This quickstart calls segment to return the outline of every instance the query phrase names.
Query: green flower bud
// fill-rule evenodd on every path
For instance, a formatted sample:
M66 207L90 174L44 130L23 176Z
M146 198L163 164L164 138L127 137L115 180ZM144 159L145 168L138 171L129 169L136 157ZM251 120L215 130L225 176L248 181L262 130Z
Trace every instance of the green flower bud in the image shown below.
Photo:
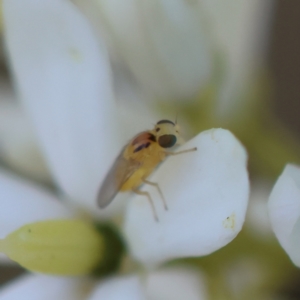
M0 241L0 251L3 252L10 258L29 270L43 273L61 275L83 275L92 273L105 257L104 255L104 238L93 224L79 220L65 219L67 220L52 220L28 224L11 233L4 239Z

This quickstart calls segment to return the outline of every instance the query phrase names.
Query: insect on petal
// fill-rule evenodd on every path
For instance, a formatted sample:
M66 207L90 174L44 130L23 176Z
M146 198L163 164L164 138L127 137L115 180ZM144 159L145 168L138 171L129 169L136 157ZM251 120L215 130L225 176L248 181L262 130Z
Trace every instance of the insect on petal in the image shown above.
M149 180L159 184L168 205L169 210L165 211L160 197L154 188L145 185L141 188L151 193L158 214L159 222L154 219L148 202L145 197L134 196L128 206L124 229L132 255L141 262L147 265L155 265L168 260L182 257L207 255L224 246L234 239L241 229L244 222L249 196L249 183L247 169L247 155L244 148L239 142L229 131L221 129L213 129L201 133L176 151L197 147L197 151L182 154L170 157L166 161Z

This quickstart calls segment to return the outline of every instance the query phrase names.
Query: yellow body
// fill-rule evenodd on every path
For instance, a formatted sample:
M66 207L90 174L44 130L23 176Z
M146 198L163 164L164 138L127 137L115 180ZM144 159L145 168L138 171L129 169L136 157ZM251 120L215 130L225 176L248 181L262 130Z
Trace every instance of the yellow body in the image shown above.
M166 155L163 149L156 142L152 142L149 147L138 152L132 154L133 150L131 144L127 146L124 152L124 158L127 160L131 159L136 162L140 162L141 166L136 170L133 173L123 185L121 186L120 191L124 191L133 190L139 187L143 183L143 179L146 179L154 170L158 165L158 164L164 160Z
M112 166L104 180L100 188L97 199L98 205L102 208L106 207L114 198L119 191L133 191L139 194L138 188L154 170L158 165L161 162L165 159L166 155L171 154L168 150L179 143L180 138L178 125L168 120L162 120L157 122L153 130L145 131L138 134L124 147ZM152 183L152 185L157 185L156 183ZM139 192L144 194L144 192Z

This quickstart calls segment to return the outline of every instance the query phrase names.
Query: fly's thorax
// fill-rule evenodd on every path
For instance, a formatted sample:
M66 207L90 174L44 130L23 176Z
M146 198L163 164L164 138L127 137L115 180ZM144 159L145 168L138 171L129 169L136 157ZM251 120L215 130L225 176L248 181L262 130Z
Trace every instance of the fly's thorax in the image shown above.
M131 142L125 150L124 154L124 158L128 160L131 163L138 164L138 168L133 171L131 175L121 186L120 191L124 191L133 190L139 187L143 183L143 179L147 178L165 157L165 154L161 147L155 142L151 141L150 145L146 147L137 148L144 144L143 143L133 144ZM135 149L139 149L138 151L134 151Z
M138 159L148 155L150 151L152 143L156 143L156 139L154 135L149 131L145 131L147 132L142 132L135 136L128 144L125 148L124 153L124 155L123 155L125 159Z

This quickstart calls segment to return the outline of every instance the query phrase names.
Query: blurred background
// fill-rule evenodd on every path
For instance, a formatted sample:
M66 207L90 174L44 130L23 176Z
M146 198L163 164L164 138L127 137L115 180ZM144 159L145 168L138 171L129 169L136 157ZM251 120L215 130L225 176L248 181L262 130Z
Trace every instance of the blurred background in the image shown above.
M257 204L249 207L248 219L243 230L235 240L224 248L209 256L198 259L190 259L189 262L199 266L208 273L210 291L213 299L300 299L300 272L291 262L273 235L267 224L262 224L267 217L263 206L260 206L260 201L266 202L270 189L282 170L286 162L300 163L300 119L299 115L300 103L300 1L295 0L287 1L274 1L268 13L262 17L269 19L267 27L262 29L264 33L261 40L263 50L260 69L254 79L250 89L254 94L250 96L256 99L256 106L253 110L253 116L258 117L258 121L254 122L252 117L242 130L236 129L236 125L229 122L228 126L242 141L246 146L250 154L249 170L254 188L251 200ZM0 284L4 284L25 271L14 265L0 265ZM3 44L1 40L1 77L0 88L4 90L9 78L6 63L3 53ZM218 122L212 119L205 123L193 122L194 132L214 126L219 126ZM255 140L255 145L245 132L249 130L249 135L258 134L262 127L261 142ZM183 116L189 117L192 107L182 107ZM260 151L266 146L272 153ZM161 107L162 111L168 109L168 103ZM230 293L227 286L230 286ZM221 125L227 127L225 123Z
M299 107L299 98L300 86L299 82L300 74L300 56L299 58L300 44L299 34L300 26L300 3L295 0L290 1L278 1L275 7L274 13L274 17L271 28L270 37L270 42L268 48L267 65L270 71L272 80L272 96L273 108L276 115L285 125L299 137L300 128Z

